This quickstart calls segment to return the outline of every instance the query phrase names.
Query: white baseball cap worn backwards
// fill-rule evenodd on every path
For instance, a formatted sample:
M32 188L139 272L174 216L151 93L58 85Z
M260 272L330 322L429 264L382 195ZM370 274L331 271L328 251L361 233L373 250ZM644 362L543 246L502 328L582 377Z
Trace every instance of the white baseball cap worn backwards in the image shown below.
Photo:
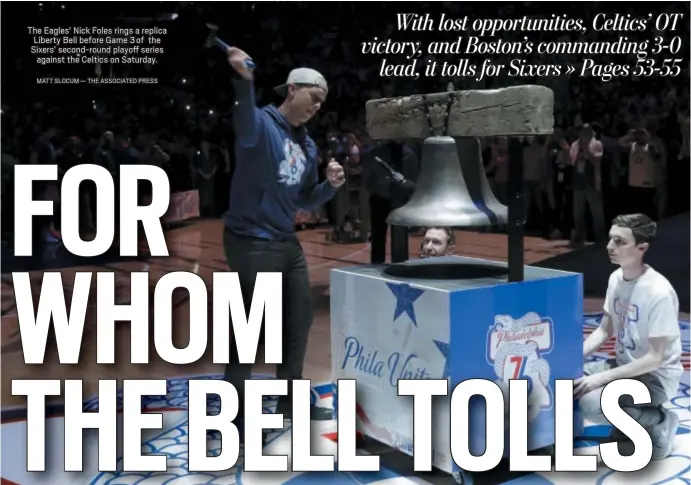
M274 88L275 92L282 97L286 97L288 92L288 85L312 86L319 87L328 92L327 82L322 74L315 70L310 68L303 67L294 69L289 74L286 83L285 83Z

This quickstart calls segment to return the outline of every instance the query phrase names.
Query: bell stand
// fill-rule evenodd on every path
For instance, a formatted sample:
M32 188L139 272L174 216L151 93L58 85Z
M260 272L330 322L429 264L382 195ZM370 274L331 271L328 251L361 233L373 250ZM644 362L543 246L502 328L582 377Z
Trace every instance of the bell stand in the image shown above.
M525 218L523 184L523 148L522 139L515 137L510 137L508 150L509 178L507 185L508 199L507 203L508 211L508 226L507 230L508 240L508 282L520 282L524 280L524 232Z

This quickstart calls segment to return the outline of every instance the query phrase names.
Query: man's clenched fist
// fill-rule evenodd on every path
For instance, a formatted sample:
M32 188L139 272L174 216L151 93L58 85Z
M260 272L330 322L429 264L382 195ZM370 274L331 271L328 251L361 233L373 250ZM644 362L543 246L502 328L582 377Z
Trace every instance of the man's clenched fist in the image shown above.
M337 188L341 186L345 181L345 173L342 165L337 162L333 159L331 159L327 167L327 180L331 186Z
M228 61L232 68L243 78L249 80L253 80L253 75L251 71L248 67L248 60L250 60L250 56L242 50L235 47L230 47L227 51Z

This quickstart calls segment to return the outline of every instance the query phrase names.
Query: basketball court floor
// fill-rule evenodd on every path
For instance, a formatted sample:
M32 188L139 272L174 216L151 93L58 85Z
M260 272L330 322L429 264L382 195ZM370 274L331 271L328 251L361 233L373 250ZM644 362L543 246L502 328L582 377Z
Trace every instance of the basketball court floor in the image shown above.
M94 321L93 305L88 313L79 365L59 365L54 341L49 347L44 365L24 365L10 275L2 276L2 372L1 387L2 409L2 452L1 485L78 485L165 484L174 485L229 484L304 485L331 482L338 484L420 484L453 483L449 475L437 474L417 475L412 472L412 461L401 453L388 451L381 454L382 471L375 473L246 473L240 467L218 473L190 474L186 468L187 414L187 377L219 378L224 368L212 363L210 351L201 361L189 366L173 366L153 356L148 365L129 364L129 325L120 325L116 331L116 364L96 365L96 333L89 323ZM47 472L34 474L26 472L26 417L25 402L11 394L11 380L32 379L82 379L84 383L85 409L96 409L98 379L168 378L168 396L146 399L146 410L163 413L164 429L144 434L144 448L147 453L168 455L169 470L165 473L134 474L125 472L101 473L97 470L97 432L87 430L82 437L64 436L60 398L49 403L46 437L48 452ZM316 317L311 333L304 376L313 381L313 402L324 411L313 423L313 452L334 454L336 425L329 417L331 402L330 374L329 271L334 268L366 263L370 258L367 244L337 245L326 242L325 230L315 229L300 233L310 270ZM113 271L116 276L117 303L129 301L129 274L134 271L150 271L152 286L162 274L174 271L193 271L209 282L213 272L227 270L221 245L222 225L217 221L202 221L167 233L170 258L118 260L114 257L78 265L60 252L60 248L44 256L56 268L61 268L67 295L76 271ZM689 316L684 314L680 323L683 337L685 374L678 395L669 405L681 416L673 456L652 464L643 472L628 475L613 472L603 467L593 473L562 473L520 474L501 469L474 477L476 485L496 485L506 483L525 485L593 483L608 485L625 483L658 484L691 484L689 385ZM506 260L506 236L486 233L458 232L456 254L496 260ZM532 264L572 250L564 243L527 237L525 241L525 264ZM190 319L185 295L174 298L176 321L174 340L177 347L184 347L194 326ZM63 472L63 451L70 441L84 439L84 472ZM264 454L291 454L290 428L271 436ZM589 425L586 430L587 439L577 443L580 452L594 454L598 437L608 435L607 427ZM602 300L588 298L585 302L584 326L586 334L597 326ZM259 363L254 370L257 376L270 375L274 369ZM594 358L607 358L614 349L608 342ZM37 298L42 272L32 272ZM411 257L417 257L419 238L410 242ZM209 441L209 449L220 450L220 441L215 437ZM275 403L266 402L270 411Z

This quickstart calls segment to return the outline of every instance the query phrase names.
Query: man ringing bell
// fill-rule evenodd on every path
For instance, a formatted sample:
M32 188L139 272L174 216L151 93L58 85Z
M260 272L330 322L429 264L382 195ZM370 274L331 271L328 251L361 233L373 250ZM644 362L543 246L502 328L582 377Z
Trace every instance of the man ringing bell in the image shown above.
M295 230L295 214L298 209L312 211L331 199L345 180L344 168L334 160L329 161L326 181L318 183L317 147L304 126L317 112L326 99L328 91L326 80L318 71L308 68L296 68L289 73L286 83L274 88L284 101L277 107L272 105L261 108L256 107L253 80L253 63L247 53L237 48L226 48L228 60L235 73L233 81L236 102L233 117L236 166L231 186L229 211L225 214L224 249L229 267L238 274L247 313L251 304L257 274L263 272L281 272L283 280L283 364L277 366L277 378L290 381L302 378L309 331L314 318L307 263ZM234 385L239 394L239 410L235 422L244 444L244 382L251 377L251 365L239 363L236 344L230 344L230 362L226 367L224 379ZM292 419L292 401L290 396L280 396L276 412L284 415L284 419Z

